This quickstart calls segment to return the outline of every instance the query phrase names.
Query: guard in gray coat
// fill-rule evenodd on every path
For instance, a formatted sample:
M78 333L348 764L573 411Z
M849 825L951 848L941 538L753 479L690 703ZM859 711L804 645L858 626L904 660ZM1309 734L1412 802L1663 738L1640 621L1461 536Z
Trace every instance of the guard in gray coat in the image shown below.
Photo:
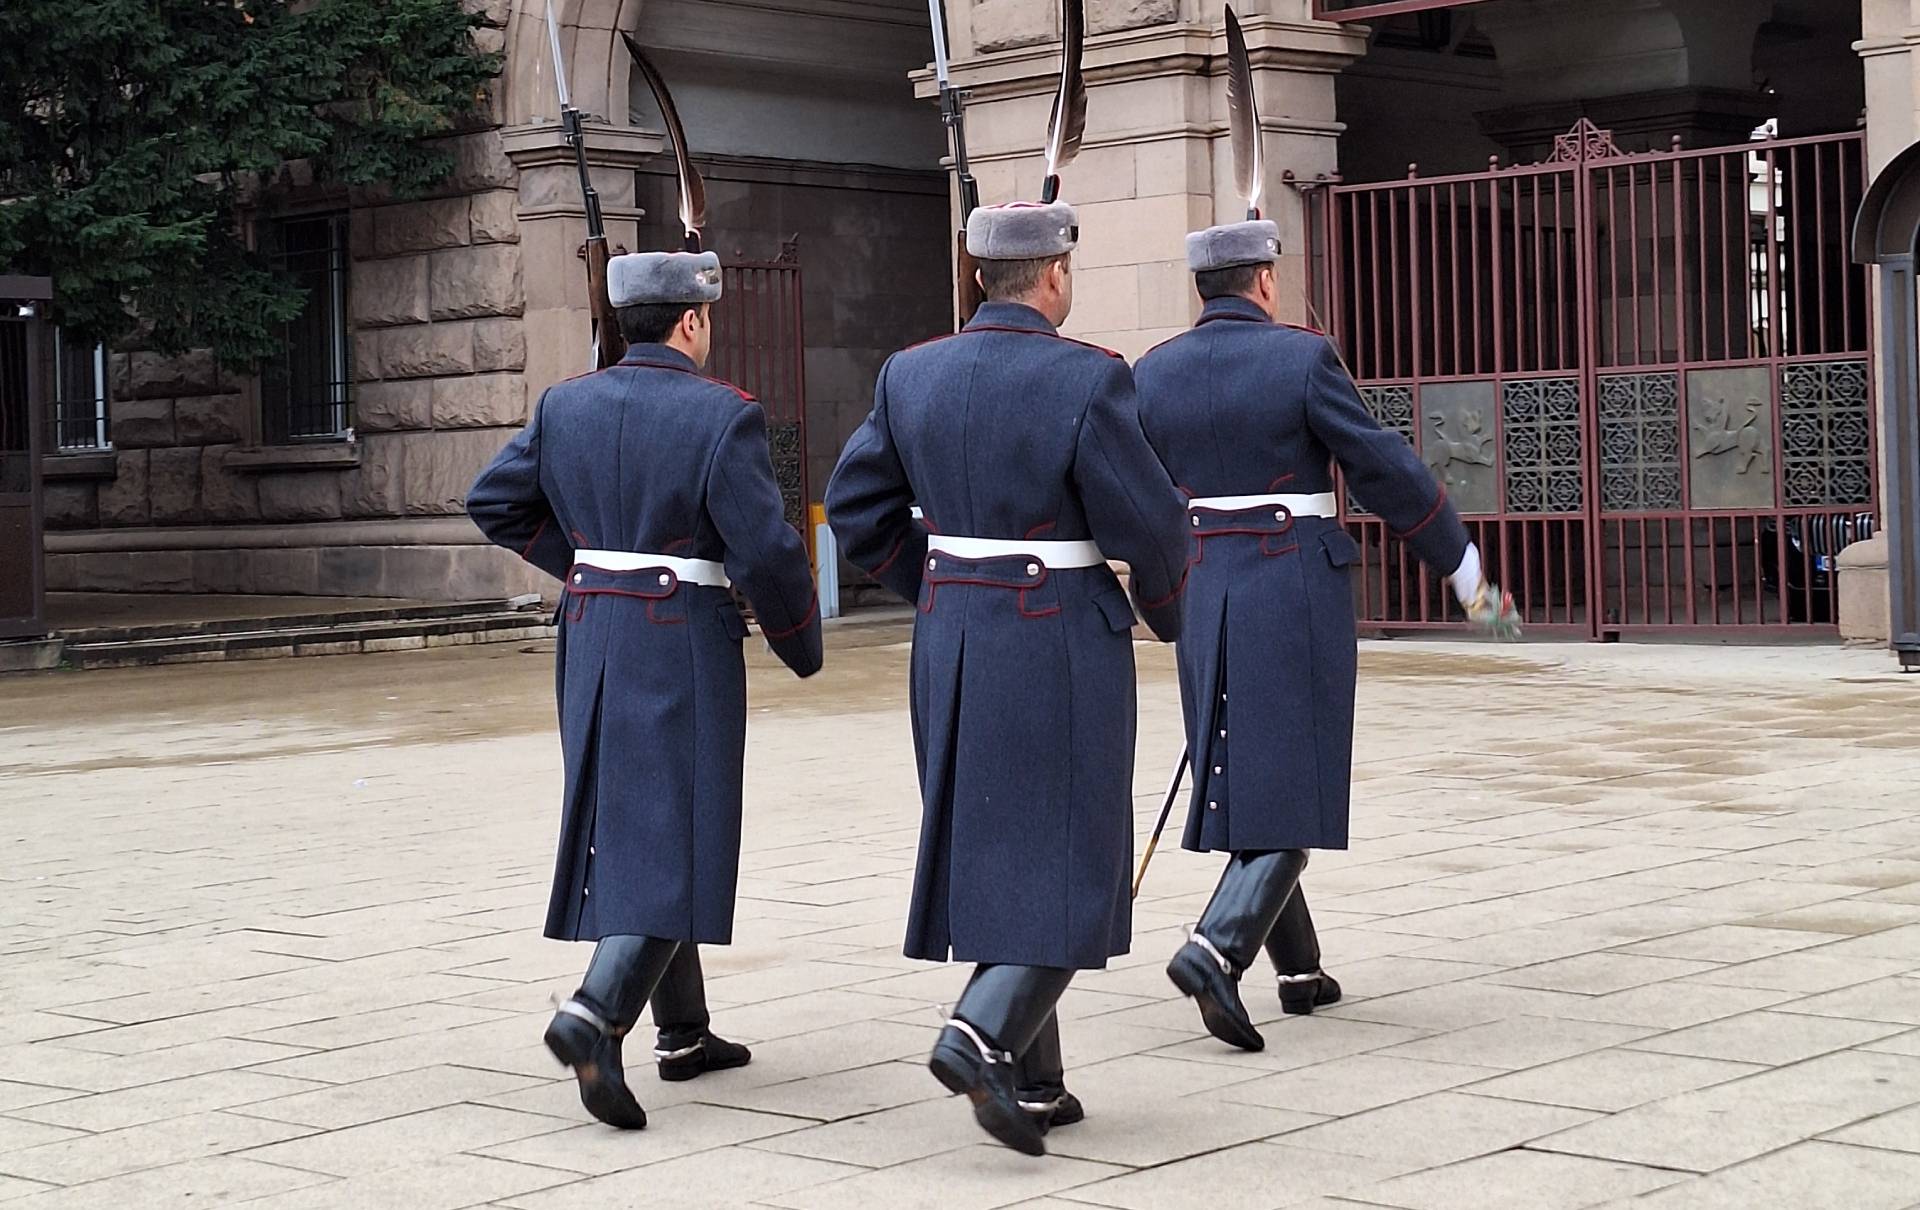
M873 411L846 446L827 493L828 517L850 559L918 608L911 658L912 717L924 809L905 951L909 957L979 963L929 1061L943 1085L972 1099L977 1119L995 1138L1033 1155L1044 1152L1043 1128L1079 1119L1061 1074L1054 1006L1076 970L1099 968L1129 948L1132 772L1135 728L1134 609L1106 559L1130 564L1135 598L1158 637L1176 638L1185 554L1184 505L1141 431L1130 372L1118 355L1058 335L1072 304L1071 256L1079 229L1071 206L1027 203L975 209L966 229L987 301L960 333L899 352L880 371Z
M696 946L731 941L738 873L745 724L743 641L750 631L728 588L742 589L775 653L803 678L822 667L819 616L806 548L784 517L761 410L745 392L699 374L711 348L710 307L721 295L720 265L713 253L622 255L609 263L608 290L630 348L619 364L550 388L527 426L479 477L468 499L469 513L489 538L564 581L556 677L565 770L564 812L546 936L599 942L580 988L552 1019L546 1045L576 1072L585 1108L608 1125L640 1130L647 1118L624 1080L620 1043L650 999L659 1036L655 1054L662 1079L682 1079L748 1062L748 1050L711 1034Z
M1167 968L1173 983L1198 1002L1211 1034L1248 1051L1265 1045L1239 997L1238 980L1265 946L1278 971L1282 1008L1300 1014L1340 998L1340 987L1321 969L1319 945L1298 881L1310 848L1346 849L1357 651L1350 575L1359 548L1337 517L1334 464L1355 496L1396 531L1426 565L1449 578L1471 618L1494 629L1518 631L1510 602L1483 580L1479 555L1456 512L1408 442L1372 419L1325 336L1275 322L1278 230L1272 222L1252 219L1190 235L1187 254L1204 306L1195 328L1148 352L1136 369L1143 423L1156 451L1185 495L1191 559L1178 657L1194 781L1183 847L1232 854L1219 886L1195 930Z

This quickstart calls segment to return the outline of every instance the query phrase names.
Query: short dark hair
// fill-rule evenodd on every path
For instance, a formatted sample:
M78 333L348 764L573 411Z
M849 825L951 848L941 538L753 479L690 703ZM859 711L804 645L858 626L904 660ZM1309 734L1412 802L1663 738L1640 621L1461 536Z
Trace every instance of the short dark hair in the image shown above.
M686 312L703 310L706 304L670 303L644 303L617 308L616 317L623 338L630 344L661 344L677 326Z
M1223 297L1247 295L1253 291L1260 270L1273 268L1271 264L1265 262L1204 271L1195 274L1195 285L1200 297L1208 301Z
M1048 267L1057 261L1064 261L1069 253L1044 257L1015 260L983 259L978 262L983 293L990 300L1018 299L1029 294L1038 287Z

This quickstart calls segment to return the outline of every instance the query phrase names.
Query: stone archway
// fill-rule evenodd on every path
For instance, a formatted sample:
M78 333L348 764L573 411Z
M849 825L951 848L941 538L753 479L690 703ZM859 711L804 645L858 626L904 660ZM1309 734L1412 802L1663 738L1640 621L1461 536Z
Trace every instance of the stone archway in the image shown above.
M643 0L553 0L563 50L569 64L569 82L574 103L592 119L618 126L629 126L627 99L631 64L620 46L619 31L637 29ZM548 0L492 0L503 7L510 7L500 99L504 124L513 127L553 122L556 112L546 14Z

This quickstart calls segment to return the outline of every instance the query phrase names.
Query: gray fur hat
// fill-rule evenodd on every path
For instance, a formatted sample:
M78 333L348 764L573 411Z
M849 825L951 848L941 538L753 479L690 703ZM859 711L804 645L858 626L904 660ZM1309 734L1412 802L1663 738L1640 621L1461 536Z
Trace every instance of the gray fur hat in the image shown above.
M1079 235L1078 215L1068 203L1013 202L1001 205L975 207L968 220L966 234L967 249L974 257L984 260L1027 260L1057 256L1070 252L1077 246Z
M1191 272L1198 273L1241 266L1272 263L1280 256L1279 231L1276 223L1268 220L1251 220L1215 226L1186 236L1187 261Z
M608 264L608 293L614 307L648 304L684 303L689 305L718 302L722 296L722 274L718 256L711 252L644 252L613 257Z

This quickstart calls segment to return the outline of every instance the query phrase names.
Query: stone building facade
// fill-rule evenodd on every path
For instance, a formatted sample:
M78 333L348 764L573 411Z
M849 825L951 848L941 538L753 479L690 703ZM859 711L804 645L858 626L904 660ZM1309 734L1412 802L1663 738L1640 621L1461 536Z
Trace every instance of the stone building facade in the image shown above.
M460 512L465 487L548 386L584 367L583 223L574 166L559 139L543 0L470 0L488 21L481 39L506 53L486 125L450 140L459 166L436 196L419 201L278 197L257 219L343 212L352 440L273 441L262 382L224 378L206 360L112 356L110 449L49 458L49 586L479 598L542 588L512 557L482 546ZM1765 122L1781 136L1833 134L1865 126L1871 163L1884 162L1920 133L1920 30L1905 0L1473 0L1367 7L1372 0L1240 0L1263 113L1269 212L1282 225L1284 290L1297 322L1322 318L1309 306L1310 190L1328 182L1467 172L1542 159L1576 120L1610 128L1624 150L1740 143ZM803 272L809 476L817 498L841 441L862 416L884 354L949 325L951 207L922 0L558 0L574 99L590 115L591 160L615 245L668 247L675 233L659 123L618 45L621 30L657 49L712 185L708 244L733 261L796 256ZM1070 333L1134 356L1187 327L1198 308L1182 263L1185 232L1240 213L1230 182L1220 0L1087 0L1090 104L1085 148L1065 178L1084 225ZM1033 196L1058 57L1056 0L946 0L954 79L969 92L970 151L986 202Z

